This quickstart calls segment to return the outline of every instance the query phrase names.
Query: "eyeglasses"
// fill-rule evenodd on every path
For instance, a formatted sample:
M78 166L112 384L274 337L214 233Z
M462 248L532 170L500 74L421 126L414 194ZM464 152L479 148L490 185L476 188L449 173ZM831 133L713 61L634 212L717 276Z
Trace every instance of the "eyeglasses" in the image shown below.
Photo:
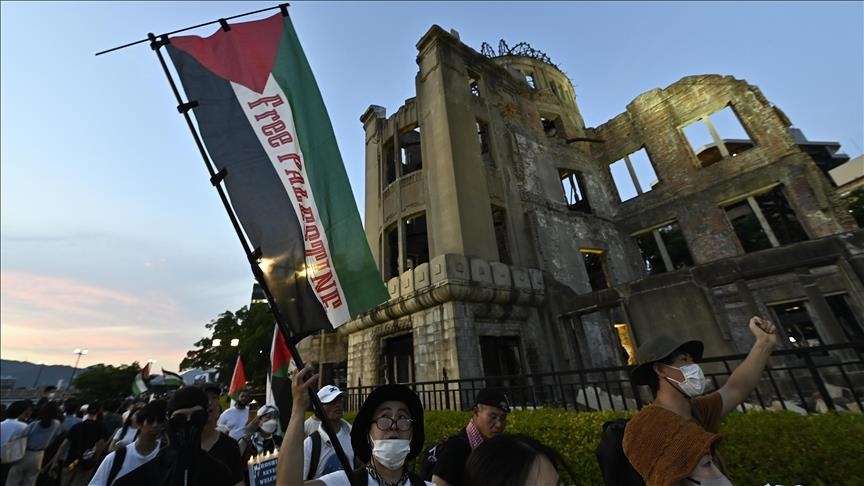
M382 431L389 431L395 423L397 431L409 431L412 427L413 420L405 417L401 417L395 420L387 416L381 416L374 420L377 427Z

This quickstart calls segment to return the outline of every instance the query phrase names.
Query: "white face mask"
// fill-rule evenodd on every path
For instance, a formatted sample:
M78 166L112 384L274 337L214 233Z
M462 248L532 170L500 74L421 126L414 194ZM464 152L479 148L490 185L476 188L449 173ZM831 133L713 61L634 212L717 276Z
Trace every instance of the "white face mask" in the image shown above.
M373 444L372 456L383 466L391 470L399 470L403 465L406 458L410 451L410 440L404 439L389 439L375 440L370 438Z
M263 432L267 434L272 434L276 430L278 423L277 419L271 419L261 423L260 427Z
M680 390L689 397L695 397L700 395L704 392L705 386L705 379L704 374L699 364L691 363L678 368L670 365L665 365L671 368L677 369L683 373L684 380L680 382L667 376L666 379L675 385Z

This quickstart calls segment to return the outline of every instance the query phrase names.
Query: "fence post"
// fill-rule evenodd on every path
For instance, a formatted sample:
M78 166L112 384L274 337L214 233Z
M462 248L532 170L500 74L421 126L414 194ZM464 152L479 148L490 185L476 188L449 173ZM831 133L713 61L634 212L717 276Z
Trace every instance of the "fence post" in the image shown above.
M803 353L806 364L825 403L829 410L836 411L833 401L812 359L811 354L811 350L805 349ZM815 410L815 403L814 408Z
M442 372L444 383L445 410L450 410L450 403L449 386L447 373L446 371L446 367L442 367Z

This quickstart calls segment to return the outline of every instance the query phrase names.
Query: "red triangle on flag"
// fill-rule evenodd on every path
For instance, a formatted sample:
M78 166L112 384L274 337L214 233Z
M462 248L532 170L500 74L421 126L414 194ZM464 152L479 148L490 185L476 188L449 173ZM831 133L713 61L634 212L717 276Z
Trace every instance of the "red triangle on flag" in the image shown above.
M271 363L271 376L278 377L288 377L289 372L294 368L294 363L284 335L276 323L274 332L270 355Z
M141 375L142 377L145 381L149 379L150 371L150 362L148 362L145 366L145 367L141 369Z
M238 355L235 367L229 388L228 395L232 398L236 400L239 394L240 390L244 389L246 385L246 379L241 357Z

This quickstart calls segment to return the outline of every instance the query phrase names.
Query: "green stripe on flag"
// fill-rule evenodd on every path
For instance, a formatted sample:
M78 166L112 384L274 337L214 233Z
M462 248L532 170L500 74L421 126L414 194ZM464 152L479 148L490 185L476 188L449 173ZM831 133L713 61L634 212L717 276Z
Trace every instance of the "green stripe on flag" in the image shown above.
M367 243L357 208L324 102L290 19L286 17L280 47L273 69L273 75L286 95L293 111L298 143L305 159L305 169L322 225L326 233L330 248L332 264L341 283L351 318L387 300L389 296L377 269Z

